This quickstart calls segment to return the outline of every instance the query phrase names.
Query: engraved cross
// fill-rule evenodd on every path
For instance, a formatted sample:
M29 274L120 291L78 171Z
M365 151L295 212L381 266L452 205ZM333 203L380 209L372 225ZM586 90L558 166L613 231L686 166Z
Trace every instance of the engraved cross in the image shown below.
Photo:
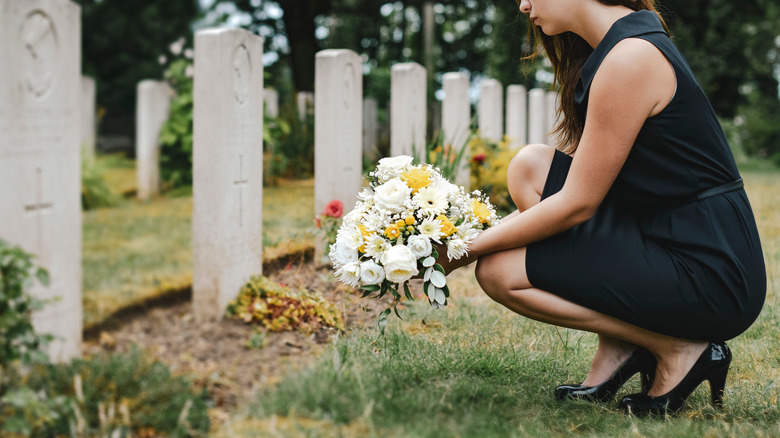
M42 217L43 213L51 210L53 206L53 202L49 201L43 201L43 190L42 175L43 169L39 167L36 170L37 177L36 178L36 200L34 203L26 204L24 207L25 211L37 215L37 244L36 253L40 254L42 247L42 239L43 229Z
M239 223L240 227L243 227L243 188L248 185L248 179L243 176L243 155L240 155L240 164L239 175L238 179L233 182L234 185L239 187L240 192L239 195L239 212L240 216Z

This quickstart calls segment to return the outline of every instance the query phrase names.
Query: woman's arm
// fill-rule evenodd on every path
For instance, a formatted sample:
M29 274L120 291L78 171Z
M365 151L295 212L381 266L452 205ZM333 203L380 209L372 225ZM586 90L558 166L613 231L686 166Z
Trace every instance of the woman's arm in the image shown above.
M644 40L631 38L619 42L603 61L591 85L586 124L568 175L562 190L529 209L506 219L499 225L480 234L469 247L470 258L512 248L521 247L569 229L589 219L601 203L617 177L645 120L661 111L673 97L675 86L674 71L662 53L650 43Z

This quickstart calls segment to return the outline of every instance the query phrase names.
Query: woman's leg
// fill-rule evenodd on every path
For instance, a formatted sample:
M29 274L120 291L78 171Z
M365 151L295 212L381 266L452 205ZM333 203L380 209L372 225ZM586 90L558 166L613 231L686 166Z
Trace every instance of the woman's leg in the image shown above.
M475 274L483 290L494 300L515 312L536 320L560 326L597 333L600 337L599 353L595 357L586 384L597 384L607 379L622 361L615 359L621 356L624 361L628 354L625 343L643 346L655 355L658 361L655 379L649 394L655 396L665 394L679 383L707 346L707 342L676 338L650 331L582 306L545 291L533 287L528 280L525 270L526 248L519 248L491 254L479 258Z
M507 177L509 193L519 211L524 211L539 203L544 189L555 151L552 147L541 144L532 144L522 148L513 159L508 168ZM595 355L589 372L583 384L587 386L592 386L601 383L612 375L617 368L628 358L635 346L604 334L599 334L599 346Z

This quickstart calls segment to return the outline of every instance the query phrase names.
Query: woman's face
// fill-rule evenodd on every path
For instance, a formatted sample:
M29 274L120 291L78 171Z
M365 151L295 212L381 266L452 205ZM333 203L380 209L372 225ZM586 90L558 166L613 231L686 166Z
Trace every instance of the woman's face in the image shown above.
M520 0L519 5L520 11L528 16L531 21L535 26L539 26L546 35L554 35L565 32L569 30L565 24L571 8L571 2L567 0Z

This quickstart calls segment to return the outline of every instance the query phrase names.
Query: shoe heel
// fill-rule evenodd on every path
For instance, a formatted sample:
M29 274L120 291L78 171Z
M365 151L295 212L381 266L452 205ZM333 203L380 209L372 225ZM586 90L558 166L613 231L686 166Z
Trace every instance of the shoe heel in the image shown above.
M726 380L729 368L727 367L714 373L709 377L709 381L711 393L711 397L713 405L717 407L721 407L723 403L723 398Z
M640 373L641 383L641 392L645 394L649 391L652 386L654 380L654 376L651 374L643 372Z

